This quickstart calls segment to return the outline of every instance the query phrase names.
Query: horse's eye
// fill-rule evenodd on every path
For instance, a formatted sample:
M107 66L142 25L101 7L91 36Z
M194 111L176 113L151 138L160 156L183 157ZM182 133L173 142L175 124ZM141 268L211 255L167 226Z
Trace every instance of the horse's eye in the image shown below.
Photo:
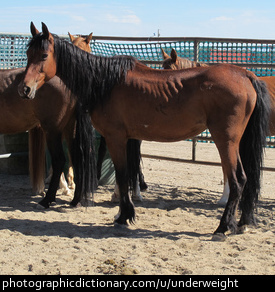
M49 54L44 53L46 54L42 54L42 61L45 61L47 59L48 55Z

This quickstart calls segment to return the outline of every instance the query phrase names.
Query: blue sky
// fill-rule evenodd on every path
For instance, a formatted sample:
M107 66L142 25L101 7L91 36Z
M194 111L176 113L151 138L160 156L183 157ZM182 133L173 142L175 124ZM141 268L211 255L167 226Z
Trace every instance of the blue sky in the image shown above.
M139 36L150 37L160 29L160 36L219 37L275 39L275 0L241 0L207 0L197 0L193 1L179 0L166 1L160 0L138 0L134 1L118 0L49 0L45 1L23 0L1 1L0 32L8 32L29 33L30 21L33 21L40 31L41 21L46 23L50 31L59 34L65 34L69 31L74 34L87 34L91 32L95 35L126 36Z

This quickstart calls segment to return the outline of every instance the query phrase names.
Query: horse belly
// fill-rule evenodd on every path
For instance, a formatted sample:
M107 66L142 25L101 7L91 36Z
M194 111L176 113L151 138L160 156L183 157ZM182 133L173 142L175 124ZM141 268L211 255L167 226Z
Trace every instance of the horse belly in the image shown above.
M139 125L137 125L135 129L129 133L129 137L137 139L142 140L162 142L174 142L184 140L195 136L205 130L205 125L198 122L190 123L190 121L184 124L180 120L178 125L171 123L164 123L162 119L162 123L146 123Z
M144 107L134 106L128 114L127 124L128 134L132 138L143 140L166 142L173 142L182 140L193 137L200 133L206 129L206 119L203 110L197 105L191 103L189 104L181 104L175 101L164 103L159 103L155 102L152 104L148 103L144 103Z

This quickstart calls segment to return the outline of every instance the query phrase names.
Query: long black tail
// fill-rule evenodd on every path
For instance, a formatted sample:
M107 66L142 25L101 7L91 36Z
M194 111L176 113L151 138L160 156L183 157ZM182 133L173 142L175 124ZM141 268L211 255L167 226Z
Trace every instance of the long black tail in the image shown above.
M72 150L72 161L74 169L74 178L76 186L74 198L70 205L76 206L83 198L86 202L90 195L95 189L97 184L96 167L96 162L94 146L94 130L91 123L91 119L89 113L81 108L81 105L78 104L76 108L76 124L75 137L73 141Z
M140 168L141 156L140 149L141 141L133 139L129 139L127 143L127 160L128 176L128 180L131 191L135 189Z
M266 137L269 132L270 97L265 82L251 77L250 79L257 94L257 99L255 108L252 114L240 144L240 155L247 178L247 182L244 189L240 204L240 207L242 211L242 216L239 224L242 225L251 224L255 224L254 210L258 201L258 197L260 189L261 179L261 169L263 160L264 148L266 144Z

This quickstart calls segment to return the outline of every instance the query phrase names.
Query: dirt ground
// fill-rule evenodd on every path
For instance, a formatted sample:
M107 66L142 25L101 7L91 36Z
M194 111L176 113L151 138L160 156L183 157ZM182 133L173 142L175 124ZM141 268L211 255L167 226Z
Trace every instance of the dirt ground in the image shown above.
M0 274L22 274L26 275L41 274L186 274L210 274L214 275L231 274L275 274L275 198L274 194L275 180L275 172L264 171L262 192L257 214L258 224L257 228L250 228L247 233L240 235L229 235L224 242L211 242L212 233L218 226L223 209L216 204L222 194L222 172L220 167L173 162L143 158L144 176L150 188L143 194L143 201L135 203L137 216L135 224L128 227L114 226L113 220L118 211L118 204L110 201L114 186L104 186L99 188L94 197L94 205L89 207L69 208L70 197L58 193L57 204L46 210L39 210L36 205L42 196L32 194L28 176L0 175L0 243L1 247L0 260ZM191 159L191 142L165 144L142 142L142 153ZM214 144L198 143L197 160L220 161ZM267 149L265 165L275 167L275 149Z

